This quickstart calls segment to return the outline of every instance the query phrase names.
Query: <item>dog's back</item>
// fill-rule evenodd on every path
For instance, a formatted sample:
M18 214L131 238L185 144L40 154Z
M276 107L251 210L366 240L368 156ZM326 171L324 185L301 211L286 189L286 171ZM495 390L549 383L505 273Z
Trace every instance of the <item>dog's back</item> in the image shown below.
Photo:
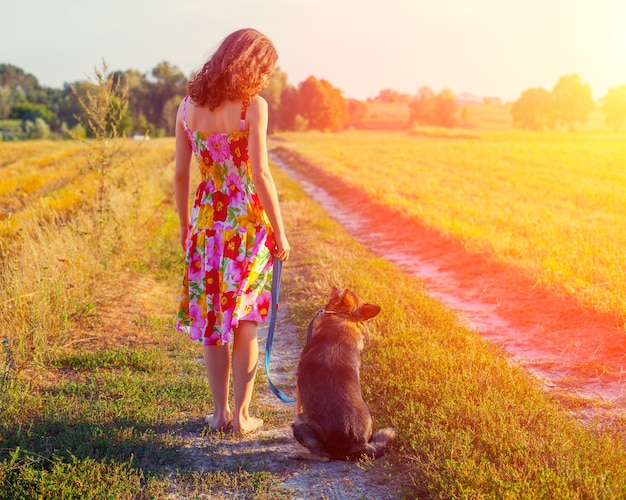
M396 435L391 428L372 435L372 419L361 394L360 378L361 352L363 346L362 323L380 312L379 306L366 303L352 291L333 288L330 300L316 326L313 337L303 350L297 371L298 405L301 410L293 425L294 437L318 459L347 458L357 458L364 454L378 456L382 455L385 445Z

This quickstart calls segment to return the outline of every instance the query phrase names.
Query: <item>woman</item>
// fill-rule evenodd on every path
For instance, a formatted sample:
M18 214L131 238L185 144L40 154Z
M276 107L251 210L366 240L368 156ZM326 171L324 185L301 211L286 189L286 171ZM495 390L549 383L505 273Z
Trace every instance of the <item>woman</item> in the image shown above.
M270 307L273 258L288 260L290 249L285 233L275 185L269 168L266 135L268 116L268 104L259 94L268 84L277 60L277 53L271 41L255 29L241 29L226 37L217 50L188 84L188 95L182 100L177 113L176 146L175 198L179 216L181 244L186 253L185 270L177 326L203 345L206 370L215 410L205 420L213 430L255 431L264 421L249 414L258 357L257 325L266 319ZM189 212L189 174L192 155L197 161L202 177ZM234 397L234 415L230 409L228 399L231 362L229 345L231 341Z

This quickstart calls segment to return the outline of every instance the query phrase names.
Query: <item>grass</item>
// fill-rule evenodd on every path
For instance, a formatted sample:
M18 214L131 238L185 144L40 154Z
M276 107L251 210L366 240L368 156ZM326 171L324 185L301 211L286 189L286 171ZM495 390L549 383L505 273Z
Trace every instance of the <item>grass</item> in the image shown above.
M174 331L175 299L182 266L171 187L173 141L154 141L134 157L134 169L117 169L112 175L111 214L102 234L93 234L88 225L90 206L77 206L66 215L32 219L3 243L0 327L12 347L17 371L0 408L0 498L138 498L197 497L278 499L291 497L282 486L285 476L269 472L252 461L232 470L216 467L202 470L189 447L202 431L195 419L205 411L209 396L197 347ZM399 434L392 451L390 476L409 480L397 492L398 498L619 498L626 495L626 463L624 421L601 427L576 421L560 401L543 392L523 371L508 364L502 353L457 323L453 314L423 293L420 283L357 243L295 184L280 171L275 172L293 252L283 276L282 295L303 338L311 315L323 304L332 285L348 286L383 307L380 315L369 323L363 370L364 394L372 410L376 428L392 424ZM269 426L283 417L255 401Z
M298 262L307 262L306 271L299 268L294 278L288 271L285 289L296 318L309 317L333 284L351 287L383 307L382 311L369 327L372 337L364 358L363 381L366 397L375 411L375 426L393 425L398 431L397 457L408 467L414 488L409 496L424 498L618 498L626 492L626 460L623 422L609 432L581 425L555 400L541 390L521 369L511 366L498 350L460 326L450 312L422 293L420 285L383 259L376 258L354 241L318 208L299 207L290 211L296 234Z
M623 208L626 204L626 173L623 168L626 146L623 134L601 133L483 133L475 137L458 138L425 136L396 133L354 131L342 134L285 134L279 137L282 148L296 152L309 162L337 176L378 202L424 222L427 226L463 242L473 252L488 252L494 259L517 268L540 283L575 296L585 305L624 316L626 312L626 276L622 271L624 267L623 250L626 245L626 232L622 228Z

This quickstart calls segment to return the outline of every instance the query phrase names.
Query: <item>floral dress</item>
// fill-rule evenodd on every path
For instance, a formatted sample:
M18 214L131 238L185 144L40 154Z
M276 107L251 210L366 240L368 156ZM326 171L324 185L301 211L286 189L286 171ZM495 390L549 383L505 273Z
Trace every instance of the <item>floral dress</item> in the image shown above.
M273 245L272 228L253 185L248 154L248 132L245 125L246 103L242 105L240 131L232 133L217 132L211 133L190 130L186 120L187 95L182 102L181 116L184 128L202 176L194 197L187 239L184 276L177 322L178 331L187 332L192 340L198 340L204 345L222 345L230 342L233 330L241 320L264 322L270 308L273 259L270 250Z

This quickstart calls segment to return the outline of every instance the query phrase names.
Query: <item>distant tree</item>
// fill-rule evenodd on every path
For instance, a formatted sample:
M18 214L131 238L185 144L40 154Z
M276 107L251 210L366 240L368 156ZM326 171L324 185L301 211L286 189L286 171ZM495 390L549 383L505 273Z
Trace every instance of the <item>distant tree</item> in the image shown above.
M22 119L23 127L28 120L34 125L36 118L42 118L52 131L59 131L61 127L61 121L58 116L59 104L63 97L63 90L40 86L37 79L32 75L15 66L6 64L0 64L0 118L14 117Z
M85 95L92 86L92 83L85 81L77 81L73 83L65 83L63 87L62 98L58 104L58 116L61 122L65 124L66 128L72 130L82 119L86 119L84 115L84 111L79 102L78 95Z
M457 125L458 123L457 115L458 109L455 96L450 89L445 89L435 97L435 102L434 126L453 127Z
M604 100L603 110L605 114L606 125L618 131L626 122L626 84L609 90Z
M0 119L4 119L8 118L10 112L14 102L14 97L13 93L11 89L8 85L3 85L5 86L0 86Z
M19 88L26 93L32 90L35 90L40 88L37 78L31 74L25 72L19 67L9 64L0 64L0 87L8 86L12 90Z
M552 95L546 90L542 88L531 88L524 91L518 100L513 103L511 110L514 126L524 129L533 130L541 130L552 125Z
M397 91L390 89L384 89L379 92L379 93L375 100L382 102L397 102L399 99L399 94Z
M410 112L409 119L410 125L422 125L420 126L431 124L432 117L434 114L434 110L435 94L430 87L422 86L418 91L414 99L409 104Z
M417 124L422 126L427 125L447 127L455 127L458 123L458 107L455 96L450 89L444 89L441 93L436 94L428 87L421 87L414 99L409 104L409 121L411 125Z
M300 107L300 94L298 90L291 85L287 85L281 92L280 106L275 115L276 128L280 130L295 130L297 117L303 118L299 113Z
M287 74L277 67L274 71L268 86L261 94L268 102L269 117L268 130L271 134L279 128L280 122L279 116L283 91L288 87Z
M54 119L54 115L44 104L36 104L26 101L18 104L14 105L9 116L10 118L19 119L25 122L29 121L34 123L37 118L40 118L49 123Z
M139 116L134 119L132 124L131 133L136 134L147 135L150 137L156 137L156 127L146 119L144 115L140 114Z
M175 130L177 110L180 103L181 98L178 96L172 96L163 106L162 121L167 131L171 131ZM145 131L141 132L145 134Z
M363 121L367 116L368 108L365 102L354 99L347 99L347 103L349 120L348 123L353 126Z
M143 111L147 119L158 127L164 129L167 134L174 135L174 129L170 121L165 118L163 112L166 103L174 97L181 99L186 94L187 88L187 78L177 67L170 64L169 62L163 61L156 66L151 72L152 79L147 82L145 102Z
M339 89L334 88L329 82L323 79L319 80L311 76L299 85L299 95L300 113L309 123L309 128L317 130L329 130L335 132L342 130L348 122L348 111L346 103Z
M136 69L131 69L121 73L123 84L128 90L128 98L129 112L131 123L131 133L145 134L149 130L152 137L156 129L155 125L149 122L146 118L146 108L151 110L150 99L149 85L145 75Z
M392 89L382 89L374 100L381 102L396 103L396 102L403 103L407 103L411 101L411 94L403 94L396 91Z
M42 118L38 117L31 121L29 120L24 123L24 131L29 139L46 139L50 134L50 128L48 124Z
M565 126L572 130L576 124L587 120L594 106L591 89L589 85L583 83L578 75L574 74L570 74L560 78L552 92L552 98L555 122L556 124Z
M43 87L39 89L29 91L26 96L30 103L42 105L51 113L45 119L52 132L60 132L62 125L62 121L59 115L64 97L63 90L46 87Z

